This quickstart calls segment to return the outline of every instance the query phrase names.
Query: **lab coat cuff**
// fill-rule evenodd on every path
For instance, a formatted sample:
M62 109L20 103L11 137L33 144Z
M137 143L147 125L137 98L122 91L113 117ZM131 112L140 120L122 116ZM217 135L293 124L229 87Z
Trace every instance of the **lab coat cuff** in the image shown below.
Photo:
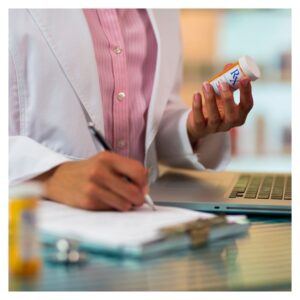
M9 184L12 185L20 183L31 179L41 174L46 172L55 167L65 162L74 160L69 157L54 151L43 145L25 136L11 136L10 139L9 164Z
M196 169L201 170L205 169L204 165L203 164L199 162L198 157L196 152L194 152L194 151L189 138L187 128L187 121L190 111L191 113L191 108L182 114L182 115L179 121L179 132L182 143L182 149L185 156L185 159L189 165L193 166Z

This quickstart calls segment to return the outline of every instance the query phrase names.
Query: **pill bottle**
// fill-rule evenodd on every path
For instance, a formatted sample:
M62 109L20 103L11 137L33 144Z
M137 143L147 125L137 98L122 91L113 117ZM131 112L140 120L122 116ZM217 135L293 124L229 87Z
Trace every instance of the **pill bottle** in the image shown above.
M34 181L17 185L9 188L9 266L10 275L15 276L29 277L37 275L41 268L41 261L40 257L36 223L36 214L38 203L38 201L42 194L42 186Z
M216 94L220 94L219 90L219 86L221 82L227 82L231 87L233 91L238 89L238 83L242 77L248 77L252 81L254 81L260 77L260 71L257 65L254 61L250 56L242 56L239 60L223 70L208 81L212 85L214 90Z

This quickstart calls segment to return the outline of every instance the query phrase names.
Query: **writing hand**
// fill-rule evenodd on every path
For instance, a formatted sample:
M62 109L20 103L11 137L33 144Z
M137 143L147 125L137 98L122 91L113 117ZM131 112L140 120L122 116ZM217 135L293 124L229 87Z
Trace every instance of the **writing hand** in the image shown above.
M147 178L148 172L140 162L126 158L114 153L104 151L86 160L64 163L42 175L36 178L45 184L46 192L45 197L72 206L90 210L114 210L127 211L136 206L141 206L144 202L144 195L147 188ZM130 182L124 180L125 177L130 179Z

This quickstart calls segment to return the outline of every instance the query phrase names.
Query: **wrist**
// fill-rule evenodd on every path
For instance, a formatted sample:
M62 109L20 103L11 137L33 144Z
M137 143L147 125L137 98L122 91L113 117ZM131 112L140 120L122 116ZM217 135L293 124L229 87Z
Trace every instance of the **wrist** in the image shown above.
M65 163L58 165L47 171L39 175L32 179L42 183L44 187L44 194L42 195L44 198L51 199L53 198L53 190L52 186L54 185L55 187L55 175L56 173Z

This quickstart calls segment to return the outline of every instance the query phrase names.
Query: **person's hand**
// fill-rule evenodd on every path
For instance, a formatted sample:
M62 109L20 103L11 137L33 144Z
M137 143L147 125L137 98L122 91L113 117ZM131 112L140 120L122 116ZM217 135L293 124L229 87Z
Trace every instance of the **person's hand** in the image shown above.
M136 206L141 206L144 202L144 195L147 190L147 178L148 172L140 162L126 158L114 153L108 152L101 152L89 159L73 162L68 162L64 163L44 174L36 178L44 183L46 191L44 197L59 202L72 206L90 210L112 210L127 211ZM123 178L130 178L131 182Z
M216 95L211 85L207 82L203 82L203 89L204 101L202 101L202 95L197 91L193 96L193 101L192 110L188 116L187 125L188 134L192 145L201 138L209 134L219 132L224 132L229 130L234 127L243 125L249 113L253 106L253 100L250 79L244 78L239 81L240 97L239 104L235 104L233 96L233 92L227 83L221 83L220 88L220 96Z

